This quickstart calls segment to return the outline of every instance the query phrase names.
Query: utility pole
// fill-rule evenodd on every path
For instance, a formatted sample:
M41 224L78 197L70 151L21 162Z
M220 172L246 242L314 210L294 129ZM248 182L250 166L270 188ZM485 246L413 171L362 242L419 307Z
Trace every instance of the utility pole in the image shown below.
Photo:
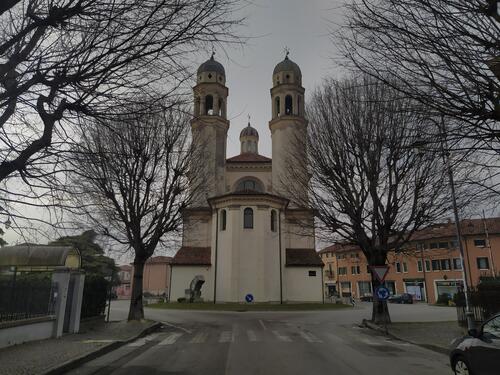
M462 266L462 274L464 289L467 324L468 330L474 329L474 321L473 314L470 303L469 294L468 296L469 287L467 281L467 272L464 260L464 250L463 246L459 215L457 206L455 189L453 171L450 161L449 152L447 148L446 126L444 120L444 115L441 118L441 132L442 130L441 147L446 169L448 175L455 223L456 232L456 236L460 253L460 259Z

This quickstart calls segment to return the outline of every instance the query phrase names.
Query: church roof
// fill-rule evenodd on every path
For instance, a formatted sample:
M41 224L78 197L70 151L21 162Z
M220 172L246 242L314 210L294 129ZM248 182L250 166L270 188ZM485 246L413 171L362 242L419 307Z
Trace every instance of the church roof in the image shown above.
M215 72L220 74L225 75L225 70L222 64L218 62L214 59L214 55L212 54L211 58L200 65L197 71L198 74L204 72Z
M246 152L248 153L243 153L239 155L226 159L226 162L231 163L267 163L272 161L271 159L262 155Z
M250 125L250 121L247 126L242 130L240 134L240 138L246 136L251 136L259 138L258 131Z
M186 247L182 246L178 251L174 257L172 261L172 265L211 265L211 247Z
M289 59L287 54L284 60L278 63L275 67L273 73L273 75L278 73L280 72L291 71L301 77L301 71L299 67L296 63Z
M308 266L313 267L320 266L324 266L323 262L317 252L312 248L297 249L293 248L286 248L286 266Z

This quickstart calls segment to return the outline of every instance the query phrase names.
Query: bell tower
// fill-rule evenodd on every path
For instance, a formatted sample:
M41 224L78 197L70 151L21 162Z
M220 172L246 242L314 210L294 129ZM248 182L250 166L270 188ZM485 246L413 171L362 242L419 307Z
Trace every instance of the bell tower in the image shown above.
M274 193L286 196L293 202L302 201L307 195L306 141L307 133L307 122L304 116L304 94L305 90L302 86L302 75L299 66L288 58L288 50L284 59L275 66L273 73L273 86L270 91L272 103L272 118L269 124L272 136L272 185Z
M227 105L228 89L225 85L226 79L224 67L214 59L214 52L210 58L197 69L197 84L193 87L194 103L194 115L191 125L193 138L194 152L197 156L196 164L204 167L196 171L195 182L203 193L195 204L198 206L209 206L206 199L224 193L224 179L226 155L227 133L230 124L227 118Z

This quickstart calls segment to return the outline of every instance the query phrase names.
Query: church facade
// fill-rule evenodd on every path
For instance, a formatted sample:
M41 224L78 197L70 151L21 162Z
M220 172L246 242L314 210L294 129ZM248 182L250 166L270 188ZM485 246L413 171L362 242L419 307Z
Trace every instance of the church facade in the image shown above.
M194 115L191 124L193 140L196 149L202 150L200 179L193 179L203 194L184 212L182 245L172 261L170 300L175 301L186 296L186 290L197 275L206 280L201 289L201 297L204 301L221 302L245 302L246 298L258 302L321 302L323 298L322 262L315 250L314 219L313 210L296 203L290 196L307 196L306 188L298 183L293 185L291 171L303 168L296 158L289 158L295 140L306 137L307 122L304 116L304 92L300 68L286 56L274 69L272 77L273 85L271 89L272 114L269 126L272 143L272 160L258 153L259 133L248 123L240 133L241 151L239 155L226 158L227 134L230 124L226 117L228 92L224 67L212 57L197 69L197 85L193 88L194 98ZM304 150L295 150L299 158L306 158Z

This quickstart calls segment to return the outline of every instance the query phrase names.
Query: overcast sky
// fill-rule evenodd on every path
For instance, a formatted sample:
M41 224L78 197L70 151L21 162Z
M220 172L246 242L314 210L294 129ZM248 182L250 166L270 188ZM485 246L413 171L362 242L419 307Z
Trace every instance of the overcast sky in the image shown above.
M228 139L228 157L239 154L240 150L239 134L251 115L251 124L259 131L259 153L271 156L271 137L268 123L271 118L271 105L270 90L272 83L272 73L275 65L283 59L285 45L290 51L289 58L298 64L302 71L303 81L307 97L324 76L336 73L332 58L336 53L327 31L334 26L331 22L340 22L342 18L342 1L308 0L277 0L270 1L256 0L243 11L248 18L242 32L252 38L241 48L227 49L226 53L216 53L216 59L224 65L226 72L226 84L229 89L228 108L228 117L230 124Z

